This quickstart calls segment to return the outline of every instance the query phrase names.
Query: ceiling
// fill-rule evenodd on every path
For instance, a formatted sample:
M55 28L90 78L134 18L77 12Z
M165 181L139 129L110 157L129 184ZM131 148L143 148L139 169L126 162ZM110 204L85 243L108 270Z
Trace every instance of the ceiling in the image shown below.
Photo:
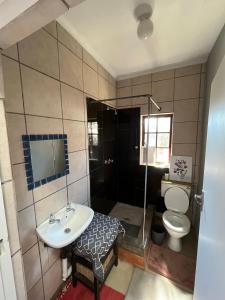
M59 18L59 22L81 43L83 47L87 50L113 75L118 78L124 78L131 75L145 73L149 71L157 70L198 63L205 62L209 53L219 34L224 24L225 16L225 0L154 0L110 0L86 0L70 10L63 16ZM153 7L153 11L152 20L154 24L154 31L152 36L147 40L139 40L136 33L137 27L137 22L134 17L133 13L137 4L144 2L151 3Z

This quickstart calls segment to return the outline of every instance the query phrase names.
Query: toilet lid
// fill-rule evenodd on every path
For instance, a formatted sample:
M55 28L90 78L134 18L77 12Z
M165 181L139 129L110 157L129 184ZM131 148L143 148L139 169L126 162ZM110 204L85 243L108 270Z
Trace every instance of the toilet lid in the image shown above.
M167 209L170 210L182 213L186 213L188 209L189 205L189 198L187 194L182 188L178 187L170 187L166 192L164 198L165 204Z

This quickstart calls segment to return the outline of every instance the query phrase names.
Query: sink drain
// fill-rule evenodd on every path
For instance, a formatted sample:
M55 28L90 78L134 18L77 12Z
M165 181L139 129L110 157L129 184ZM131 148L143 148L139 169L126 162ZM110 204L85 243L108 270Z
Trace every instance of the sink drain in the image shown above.
M66 233L70 233L71 231L71 229L69 228L67 228L63 231Z

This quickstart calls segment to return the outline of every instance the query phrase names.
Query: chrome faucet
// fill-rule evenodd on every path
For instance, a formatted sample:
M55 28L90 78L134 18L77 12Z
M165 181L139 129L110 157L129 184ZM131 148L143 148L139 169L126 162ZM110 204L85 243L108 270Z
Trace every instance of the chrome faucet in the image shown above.
M60 223L60 219L56 219L54 214L51 213L49 217L49 224L53 224L57 222L58 223Z
M66 212L75 211L75 207L74 209L71 205L71 202L68 202L66 208Z

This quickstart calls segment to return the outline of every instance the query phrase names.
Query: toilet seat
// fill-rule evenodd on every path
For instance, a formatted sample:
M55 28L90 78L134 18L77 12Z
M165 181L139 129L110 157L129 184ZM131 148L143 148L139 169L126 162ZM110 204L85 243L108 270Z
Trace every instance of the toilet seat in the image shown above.
M190 221L187 216L181 213L176 212L169 210L168 210L163 213L163 221L166 226L171 230L175 231L176 232L184 233L189 232L190 228Z

